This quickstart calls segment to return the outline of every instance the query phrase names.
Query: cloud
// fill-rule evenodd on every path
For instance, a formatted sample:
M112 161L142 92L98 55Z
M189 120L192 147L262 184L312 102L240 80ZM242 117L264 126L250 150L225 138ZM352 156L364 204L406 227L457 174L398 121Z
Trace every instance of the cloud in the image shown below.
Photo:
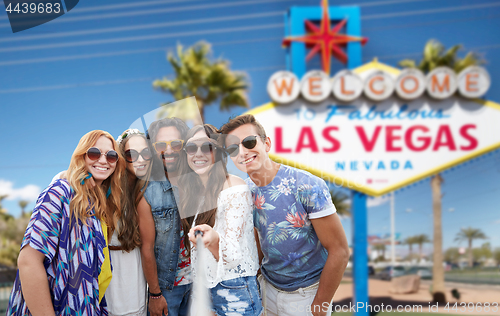
M500 219L499 219L494 222L496 224L500 224Z
M378 197L373 197L375 198L369 197L367 200L367 207L376 207L384 204L390 201L390 196L388 195L384 195L386 196Z
M31 184L25 186L21 188L14 188L13 182L2 179L0 179L0 195L8 195L6 200L14 200L19 199L31 201L36 201L37 198L41 191L41 188L35 185Z

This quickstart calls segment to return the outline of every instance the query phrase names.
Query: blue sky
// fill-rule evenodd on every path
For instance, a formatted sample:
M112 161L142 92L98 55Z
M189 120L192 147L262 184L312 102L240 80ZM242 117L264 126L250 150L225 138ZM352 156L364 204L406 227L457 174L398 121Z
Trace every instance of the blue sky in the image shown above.
M231 61L232 69L247 72L251 85L249 96L251 107L256 107L269 101L265 88L269 77L276 71L285 69L285 52L280 45L284 34L283 15L290 6L319 6L319 0L181 0L108 1L82 0L71 12L49 23L15 34L10 29L6 13L0 13L0 125L4 132L1 139L0 192L10 194L4 205L12 215L19 215L18 198L32 198L49 183L54 174L67 167L73 150L82 135L93 129L107 130L116 137L141 115L150 111L173 98L152 88L152 80L173 74L164 56L179 43L187 46L203 39L212 43L215 57L222 57ZM431 38L438 39L447 47L459 43L464 46L462 53L472 50L482 55L489 62L486 66L491 76L492 84L486 98L500 103L500 1L426 0L330 1L330 5L359 5L361 9L362 35L370 39L362 49L364 62L378 57L379 61L395 66L399 60L406 58L420 59L423 46ZM493 246L500 247L499 179L500 165L500 152L495 152L443 173L443 220L445 248L458 245L453 240L460 228L470 226L483 229ZM396 193L396 230L404 237L424 233L432 236L430 180L424 180ZM369 234L389 233L389 203L383 203L369 209ZM219 112L216 104L206 109L206 122L219 126L232 115L242 113L244 109L236 108L230 112ZM346 218L343 223L350 238L352 222ZM334 66L341 70L341 65L333 61Z

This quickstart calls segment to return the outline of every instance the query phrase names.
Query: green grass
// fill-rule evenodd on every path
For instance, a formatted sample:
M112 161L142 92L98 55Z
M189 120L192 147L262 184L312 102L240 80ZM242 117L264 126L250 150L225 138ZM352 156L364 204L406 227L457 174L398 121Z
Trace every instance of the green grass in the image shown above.
M491 268L473 268L455 269L448 271L444 272L447 274L474 274L484 275L482 274L494 275L500 277L500 269L495 267Z
M445 281L452 282L461 282L479 284L500 284L500 272L497 268L491 269L482 269L476 268L474 269L468 269L447 271L445 274Z

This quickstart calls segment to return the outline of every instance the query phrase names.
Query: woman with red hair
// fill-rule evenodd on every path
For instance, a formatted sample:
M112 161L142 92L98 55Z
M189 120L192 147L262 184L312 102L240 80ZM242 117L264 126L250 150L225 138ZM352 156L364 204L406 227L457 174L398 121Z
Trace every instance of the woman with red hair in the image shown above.
M125 163L112 136L107 132L96 130L88 133L82 137L73 154L65 178L54 181L39 195L24 237L18 260L18 272L9 302L7 315L108 315L104 294L111 277L111 271L108 247L108 231L114 231L116 219L120 217L121 203L120 177L125 168Z

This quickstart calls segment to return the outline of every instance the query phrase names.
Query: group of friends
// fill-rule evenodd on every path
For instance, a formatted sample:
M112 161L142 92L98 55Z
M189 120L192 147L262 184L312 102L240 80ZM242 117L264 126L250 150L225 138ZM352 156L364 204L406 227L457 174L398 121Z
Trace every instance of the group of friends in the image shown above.
M209 124L199 125L190 128L179 118L165 118L152 123L145 134L135 129L128 129L115 140L109 133L99 130L91 131L81 138L72 156L68 169L57 175L38 198L23 239L18 260L18 273L9 301L7 315L130 315L173 316L194 314L198 297L192 291L193 280L201 278L210 296L211 314L219 315L330 315L332 300L348 261L349 253L346 237L325 182L307 172L272 161L268 156L272 141L252 115L241 115L230 120L219 129ZM227 172L228 159L232 160L237 168L249 176L246 181ZM197 238L201 238L202 247L196 247Z

